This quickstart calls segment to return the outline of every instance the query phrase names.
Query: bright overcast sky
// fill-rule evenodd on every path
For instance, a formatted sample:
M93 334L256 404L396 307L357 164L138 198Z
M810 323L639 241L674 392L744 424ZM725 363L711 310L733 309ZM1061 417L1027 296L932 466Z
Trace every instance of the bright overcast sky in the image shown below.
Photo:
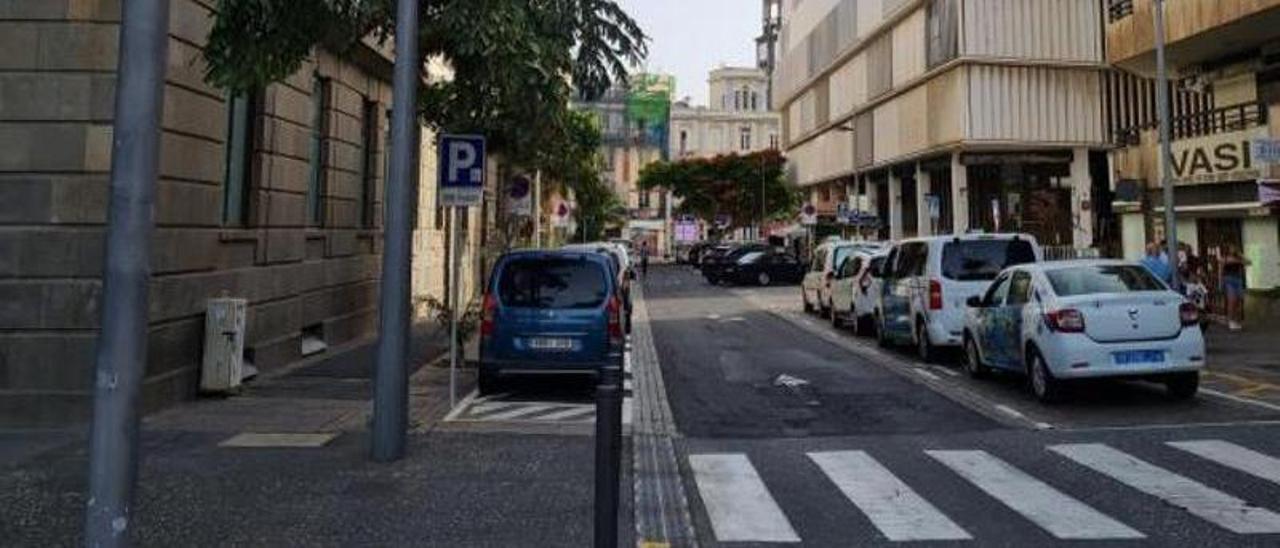
M646 69L650 72L674 74L677 80L676 100L689 95L695 104L707 104L707 75L710 70L723 64L737 66L755 66L755 39L761 31L761 3L757 0L618 0L619 4L636 20L651 38L650 53Z

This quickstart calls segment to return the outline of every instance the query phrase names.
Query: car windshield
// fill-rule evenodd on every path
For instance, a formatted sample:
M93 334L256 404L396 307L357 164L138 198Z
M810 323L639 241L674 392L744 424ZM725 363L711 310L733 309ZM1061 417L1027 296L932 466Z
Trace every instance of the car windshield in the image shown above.
M1047 270L1046 275L1056 294L1065 297L1083 295L1145 291L1162 291L1168 288L1144 267L1137 265L1097 265Z
M513 259L503 268L498 287L499 299L507 306L526 308L593 308L602 304L608 293L607 283L598 264L587 260L566 258L542 259L543 258Z
M741 265L751 264L756 262L766 254L760 251L756 251L754 252L748 252L738 259L737 263Z
M999 239L972 240L948 242L943 246L942 261L942 275L946 278L959 281L975 281L992 280L1005 268L1016 265L1035 262L1036 258L1032 244L1025 240Z

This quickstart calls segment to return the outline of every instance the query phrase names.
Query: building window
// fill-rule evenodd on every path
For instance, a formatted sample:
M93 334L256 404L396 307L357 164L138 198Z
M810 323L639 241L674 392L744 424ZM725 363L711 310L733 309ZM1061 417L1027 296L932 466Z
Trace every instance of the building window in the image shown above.
M377 180L375 167L377 159L377 144L379 133L379 106L377 102L365 100L363 104L362 115L362 157L360 179L361 186L358 198L359 202L359 226L363 228L371 228L375 226L375 211Z
M734 93L734 110L736 111L741 110L741 93L736 91Z
M751 127L747 126L740 127L740 150L745 151L751 150Z
M228 104L228 126L224 180L223 224L227 226L247 226L249 222L249 204L252 161L256 138L254 127L256 111L256 97L250 93L241 93L230 97Z
M329 119L331 83L329 79L317 75L313 78L310 153L310 167L307 195L307 209L306 222L307 226L320 226L323 220L324 201L323 197L327 178Z
M742 110L746 110L749 108L753 108L749 103L750 95L751 93L749 88L744 86L740 92L742 99Z
M769 149L778 149L779 147L778 137L777 134L771 133L769 136Z
M756 111L760 110L759 106L758 97L758 92L752 91L750 95L751 99L750 103L750 107L752 111Z
M933 0L928 4L927 15L927 29L928 35L927 54L928 66L932 68L955 58L958 53L958 8L956 0Z
M688 138L688 134L686 130L681 130L679 136L679 154L682 156L686 154L687 150Z

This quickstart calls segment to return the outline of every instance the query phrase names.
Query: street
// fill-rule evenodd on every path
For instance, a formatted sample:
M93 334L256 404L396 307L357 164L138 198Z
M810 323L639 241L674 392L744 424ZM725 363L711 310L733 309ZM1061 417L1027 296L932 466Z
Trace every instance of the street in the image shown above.
M921 365L905 353L880 351L871 340L836 332L825 322L802 314L798 287L726 288L709 286L690 268L655 269L645 284L647 306L668 396L680 434L679 463L699 542L801 542L807 545L870 545L912 540L968 541L981 545L1027 546L1079 539L1142 540L1153 545L1268 545L1280 541L1280 446L1276 411L1206 394L1185 403L1170 402L1156 389L1133 383L1093 385L1067 403L1051 407L1036 404L1016 378L972 382L955 365Z

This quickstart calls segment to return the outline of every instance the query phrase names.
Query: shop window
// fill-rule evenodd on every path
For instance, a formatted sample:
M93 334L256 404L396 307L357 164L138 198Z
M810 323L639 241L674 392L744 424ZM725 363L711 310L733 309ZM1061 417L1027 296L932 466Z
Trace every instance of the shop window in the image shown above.
M223 214L222 219L224 226L249 226L249 207L252 190L252 160L256 145L256 135L255 126L257 105L255 93L242 93L231 96L228 105L228 127L224 176Z

